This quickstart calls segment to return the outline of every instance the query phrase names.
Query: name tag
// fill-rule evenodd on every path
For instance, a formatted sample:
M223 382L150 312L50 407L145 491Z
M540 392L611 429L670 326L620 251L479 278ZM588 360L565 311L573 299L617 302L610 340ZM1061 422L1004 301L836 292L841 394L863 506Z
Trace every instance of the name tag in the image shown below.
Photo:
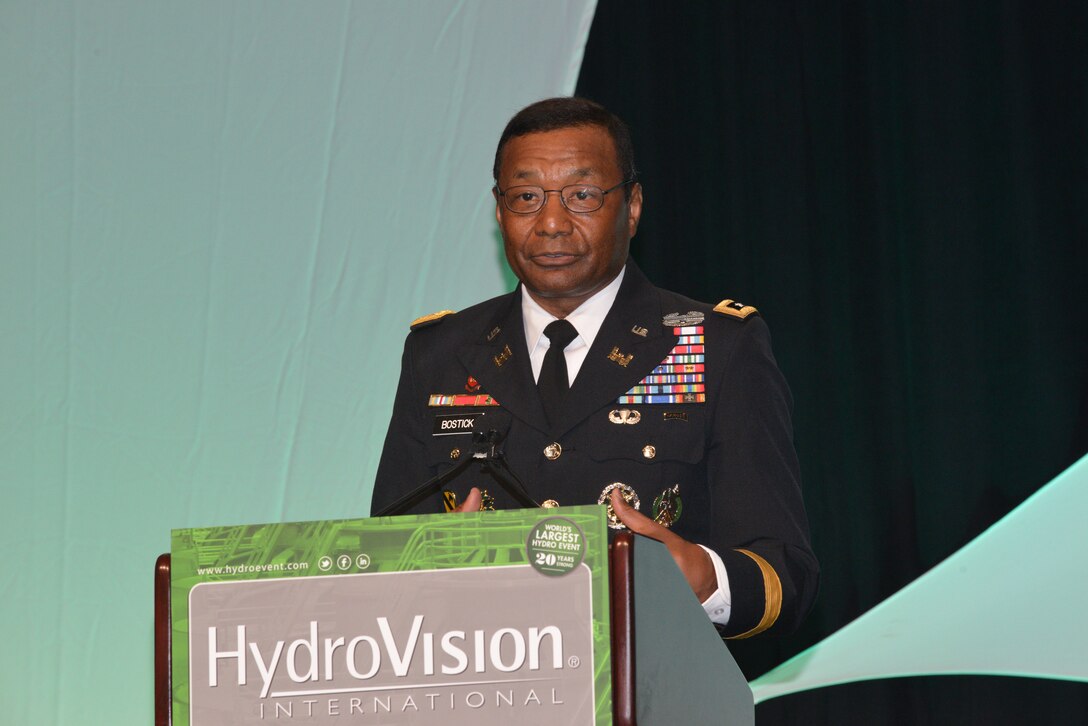
M481 414L477 413L459 414L439 415L435 417L433 433L432 436L441 436L463 434L472 434L476 418Z

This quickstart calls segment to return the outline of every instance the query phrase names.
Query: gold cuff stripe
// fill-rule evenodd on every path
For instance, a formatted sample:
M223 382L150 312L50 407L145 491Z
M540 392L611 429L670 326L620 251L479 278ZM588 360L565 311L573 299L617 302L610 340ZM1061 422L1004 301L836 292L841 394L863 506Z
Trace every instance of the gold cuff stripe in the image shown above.
M779 577L774 569L765 559L750 551L743 549L737 549L736 551L745 554L755 561L763 575L765 599L765 609L761 620L755 627L748 631L729 638L730 639L745 639L761 633L774 625L780 615L782 602L782 587Z

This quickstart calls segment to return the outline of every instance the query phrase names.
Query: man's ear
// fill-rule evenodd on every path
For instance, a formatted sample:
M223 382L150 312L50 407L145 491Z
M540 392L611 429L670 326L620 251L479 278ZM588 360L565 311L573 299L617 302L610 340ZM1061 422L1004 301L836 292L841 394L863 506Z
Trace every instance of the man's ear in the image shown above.
M629 238L633 238L636 234L641 215L642 207L642 185L636 182L633 186L628 203L628 234Z

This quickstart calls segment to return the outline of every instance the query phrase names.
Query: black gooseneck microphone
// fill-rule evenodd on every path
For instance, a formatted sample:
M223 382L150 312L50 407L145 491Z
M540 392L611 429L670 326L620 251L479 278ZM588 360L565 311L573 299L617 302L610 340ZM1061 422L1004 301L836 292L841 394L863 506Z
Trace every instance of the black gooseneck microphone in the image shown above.
M474 462L481 463L481 472L490 475L513 499L526 508L536 508L540 506L528 493L524 485L511 469L504 456L501 446L510 428L510 416L504 412L494 412L489 416L486 412L478 415L474 422L472 436L473 454L465 457L450 468L425 482L371 516L378 517L402 514L439 490L443 485L463 472Z

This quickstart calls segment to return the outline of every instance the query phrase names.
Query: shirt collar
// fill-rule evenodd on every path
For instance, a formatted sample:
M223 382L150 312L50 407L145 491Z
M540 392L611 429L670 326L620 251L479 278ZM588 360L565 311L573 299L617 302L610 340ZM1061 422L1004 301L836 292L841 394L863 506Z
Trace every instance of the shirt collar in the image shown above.
M578 330L578 336L567 349L591 346L616 298L625 273L624 266L613 281L585 301L565 318ZM557 318L540 306L524 288L521 297L521 305L525 336L530 355L532 355L538 346L548 347L549 343L543 332L545 327Z

